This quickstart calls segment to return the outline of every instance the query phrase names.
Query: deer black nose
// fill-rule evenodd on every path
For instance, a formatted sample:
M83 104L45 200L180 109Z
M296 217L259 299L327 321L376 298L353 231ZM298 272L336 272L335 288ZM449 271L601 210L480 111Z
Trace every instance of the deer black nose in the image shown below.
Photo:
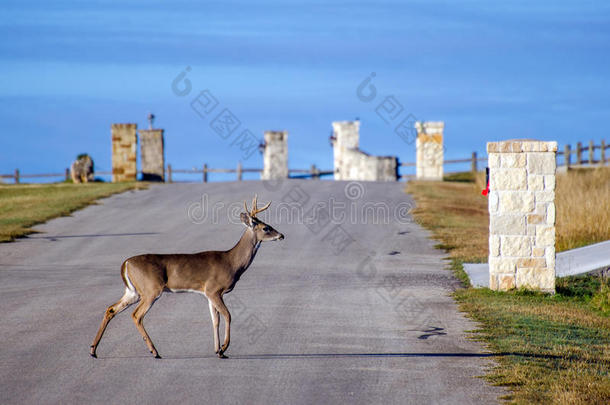
M284 238L284 235L282 234L281 233L278 239L281 240L285 239Z

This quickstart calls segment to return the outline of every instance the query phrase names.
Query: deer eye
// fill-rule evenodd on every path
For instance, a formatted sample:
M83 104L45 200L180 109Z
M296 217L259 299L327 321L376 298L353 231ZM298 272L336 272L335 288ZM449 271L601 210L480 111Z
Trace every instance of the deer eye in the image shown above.
M263 231L268 232L270 231L270 227L269 226L265 226L263 229Z

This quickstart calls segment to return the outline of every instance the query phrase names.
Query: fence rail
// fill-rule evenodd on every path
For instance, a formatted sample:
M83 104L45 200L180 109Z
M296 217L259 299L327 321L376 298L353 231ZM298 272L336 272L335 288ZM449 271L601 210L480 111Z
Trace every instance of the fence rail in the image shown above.
M486 162L488 157L477 157L477 152L472 152L471 158L443 160L443 165L449 164L462 163L470 163L471 171L476 172L478 169L478 162ZM401 162L399 166L408 167L412 167L416 166L416 162ZM405 177L410 177L408 176L402 176Z
M598 146L592 140L586 145L579 141L573 149L568 143L562 150L557 150L556 157L562 156L561 166L566 168L599 165L605 165L608 161L606 150L610 148L603 139ZM244 168L240 162L234 169L224 168L211 168L205 163L201 169L174 169L169 163L165 169L165 176L166 182L173 182L173 174L202 174L202 182L208 182L210 173L235 173L238 181L243 180L243 173L263 173L263 168ZM70 169L66 168L64 173L22 174L18 168L11 174L0 174L0 179L12 179L16 185L26 178L59 178L70 179ZM310 169L289 169L289 178L308 178L315 179L325 176L334 175L334 170L320 170L313 164ZM478 162L486 162L488 157L478 157L477 152L473 152L470 158L444 160L443 165L463 163L470 163L471 171L476 172L478 168ZM416 162L399 162L399 167L416 167ZM96 171L94 175L101 176L112 175L112 171ZM399 175L399 178L412 178L416 175ZM600 151L597 158L595 151ZM137 171L137 174L142 174L142 171ZM586 152L586 158L582 156Z
M171 164L168 164L165 171L165 176L166 182L173 182L173 174L201 174L203 182L208 182L209 173L235 173L238 181L243 180L243 173L262 173L264 169L258 168L243 168L240 162L235 169L219 168L211 168L206 164L203 165L202 169L174 169ZM310 169L289 169L289 177L296 178L310 178L314 179L320 177L334 174L334 171L330 170L320 170L313 164Z
M564 156L563 165L569 167L575 165L577 166L585 164L592 165L598 164L605 165L607 161L606 154L606 149L610 148L610 145L606 145L605 141L601 140L600 145L594 145L593 141L589 142L588 146L583 146L581 142L578 142L576 147L573 151L570 145L565 145L564 150L557 152L557 156ZM596 160L595 155L596 150L600 151L598 160ZM587 159L583 159L583 151L587 151ZM575 155L575 161L572 163L572 156Z

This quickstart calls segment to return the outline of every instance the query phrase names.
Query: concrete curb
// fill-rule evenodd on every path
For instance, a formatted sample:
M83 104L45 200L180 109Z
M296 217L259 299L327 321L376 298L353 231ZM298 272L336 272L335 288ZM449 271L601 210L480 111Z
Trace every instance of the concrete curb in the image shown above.
M556 256L556 277L562 277L578 275L590 273L599 270L610 268L610 240L603 242L559 253ZM470 279L472 286L478 288L484 287L489 289L489 265L486 263L464 263L464 269Z

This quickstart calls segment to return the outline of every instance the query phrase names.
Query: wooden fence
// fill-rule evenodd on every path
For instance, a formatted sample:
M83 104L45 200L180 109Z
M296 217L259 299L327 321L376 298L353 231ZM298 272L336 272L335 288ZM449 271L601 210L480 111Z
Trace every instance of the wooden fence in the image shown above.
M207 164L203 165L202 169L173 169L170 163L168 164L166 169L165 176L166 182L173 182L173 175L178 173L185 174L202 174L202 182L208 182L209 174L212 173L236 173L236 180L241 181L243 178L243 173L262 173L263 169L257 168L244 168L240 161L237 165L235 169L209 168ZM333 175L335 171L329 170L320 170L313 164L310 169L289 169L289 177L294 178L309 178L316 179L324 176Z
M587 167L597 165L604 165L608 162L606 151L610 146L602 140L599 146L590 141L586 146L580 142L573 148L569 145L565 145L564 149L557 151L558 167L563 166L567 168ZM242 181L244 173L263 173L261 168L244 168L240 162L234 169L211 168L205 163L201 169L175 169L168 163L165 174L166 182L172 182L174 174L200 174L203 182L208 182L210 173L235 173L237 181ZM22 179L31 178L59 178L70 179L70 170L66 168L64 173L27 174L21 174L19 169L15 169L14 173L1 175L0 179L12 179L17 185ZM289 169L289 178L306 178L317 179L323 176L333 175L333 170L320 170L313 164L310 169ZM470 163L470 171L474 172L478 171L478 162L487 162L487 157L478 157L476 152L472 152L471 158L444 160L445 165ZM399 162L399 167L416 167L416 162ZM113 175L108 171L99 171L94 174L100 176ZM400 178L411 178L416 176L409 173L409 175L399 175ZM599 150L599 154L594 153ZM138 170L138 174L143 173ZM561 155L561 161L558 160Z
M582 142L578 142L575 149L572 149L570 145L565 145L564 150L557 152L557 156L564 156L562 165L567 167L587 165L605 165L607 161L606 154L606 149L610 148L610 145L607 145L603 139L599 145L594 145L593 141L589 142L588 146L583 146ZM599 155L599 159L596 159L595 153L596 149L600 151ZM583 152L587 152L587 159L583 158ZM572 156L576 157L572 162Z

